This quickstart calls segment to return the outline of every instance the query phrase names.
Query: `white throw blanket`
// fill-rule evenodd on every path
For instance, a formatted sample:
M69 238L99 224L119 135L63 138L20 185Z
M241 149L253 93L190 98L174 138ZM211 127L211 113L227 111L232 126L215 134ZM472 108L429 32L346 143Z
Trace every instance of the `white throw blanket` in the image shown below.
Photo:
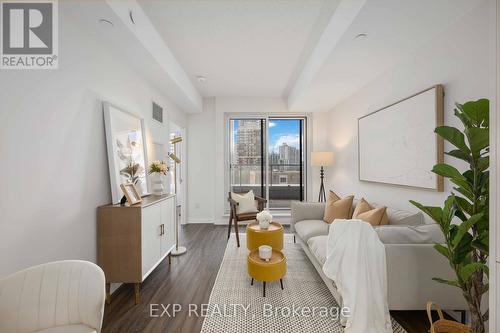
M342 306L350 309L350 315L347 319L345 333L393 333L387 300L387 280L385 248L371 225L360 220L345 220L337 219L330 225L327 247L327 258L323 268L325 275L334 281L343 300Z

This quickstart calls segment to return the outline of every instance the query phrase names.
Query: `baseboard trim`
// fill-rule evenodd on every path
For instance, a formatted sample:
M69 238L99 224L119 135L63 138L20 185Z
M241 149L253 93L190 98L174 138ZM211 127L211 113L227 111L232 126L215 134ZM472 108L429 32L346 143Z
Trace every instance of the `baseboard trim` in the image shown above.
M188 219L186 224L208 224L221 225L225 225L227 226L229 222L229 216L225 217L226 216L223 217L218 219L208 218L190 218ZM290 224L290 220L289 216L281 216L277 215L279 216L275 216L274 220L284 225L288 225ZM238 223L240 225L245 225L252 221L243 221Z
M190 218L187 220L187 224L214 224L214 219L212 218Z

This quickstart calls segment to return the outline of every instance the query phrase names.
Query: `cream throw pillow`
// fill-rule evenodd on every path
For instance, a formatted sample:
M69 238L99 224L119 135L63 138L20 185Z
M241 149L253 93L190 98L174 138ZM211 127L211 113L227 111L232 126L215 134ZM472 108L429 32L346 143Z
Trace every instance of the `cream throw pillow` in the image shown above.
M253 190L251 190L245 194L239 194L232 192L231 193L231 198L237 202L238 204L236 208L236 214L253 213L258 212L257 204L255 200L255 196L254 195Z
M355 219L360 219L369 223L373 226L383 225L388 224L388 217L386 213L386 207L373 208L363 197L358 203L354 211L352 218Z
M342 199L332 191L329 191L329 193L325 209L324 218L323 217L324 222L328 223L332 223L336 219L348 219L350 216L354 196L349 196Z

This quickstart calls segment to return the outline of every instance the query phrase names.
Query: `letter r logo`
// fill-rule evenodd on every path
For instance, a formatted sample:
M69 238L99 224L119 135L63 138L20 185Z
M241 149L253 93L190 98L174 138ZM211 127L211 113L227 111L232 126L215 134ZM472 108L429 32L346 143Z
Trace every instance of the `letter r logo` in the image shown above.
M16 2L4 2L2 5L2 25L3 54L52 54L53 50L53 4L49 2L34 2L30 3Z

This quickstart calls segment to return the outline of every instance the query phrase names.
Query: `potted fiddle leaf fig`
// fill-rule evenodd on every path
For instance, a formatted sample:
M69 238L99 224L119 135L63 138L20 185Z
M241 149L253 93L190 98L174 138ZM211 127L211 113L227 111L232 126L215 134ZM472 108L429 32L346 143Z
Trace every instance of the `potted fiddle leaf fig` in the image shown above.
M452 165L441 163L434 166L432 171L437 174L449 179L454 186L453 191L446 200L443 207L426 206L414 201L409 201L432 218L440 227L444 235L445 244L434 244L435 249L446 258L456 274L456 279L448 280L434 277L435 281L460 288L470 310L471 318L471 333L485 333L485 323L488 319L488 312L482 312L481 304L482 296L489 290L488 278L489 214L489 103L487 98L456 105L455 116L459 118L464 127L463 131L451 126L441 126L436 128L434 132L455 147L447 155L462 161L466 168L460 171Z

